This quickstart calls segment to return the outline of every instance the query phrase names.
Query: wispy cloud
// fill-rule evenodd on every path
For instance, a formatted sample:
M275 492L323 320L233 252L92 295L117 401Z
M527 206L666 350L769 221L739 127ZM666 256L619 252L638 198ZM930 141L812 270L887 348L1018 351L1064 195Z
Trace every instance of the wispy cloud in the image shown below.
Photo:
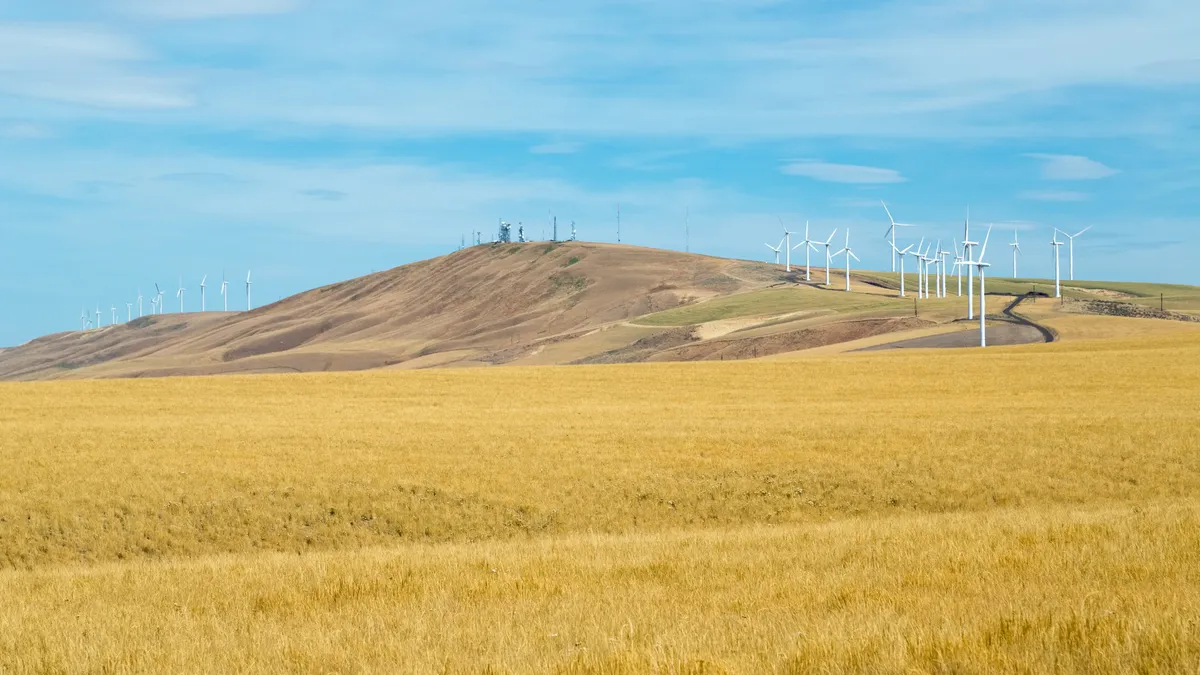
M321 201L341 201L347 197L348 193L339 190L321 189L306 189L300 191L300 194Z
M563 154L573 154L577 152L583 147L582 143L576 142L567 142L563 141L536 145L530 148L530 153L535 154L560 155Z
M142 65L152 57L135 42L109 29L90 25L34 23L0 24L0 93L16 97L101 108L122 108L145 109L186 107L193 101L175 79L154 74Z
M299 5L298 0L120 0L118 6L123 10L134 14L163 19L176 19L183 20L285 13L295 10Z
M1087 193L1077 191L1055 190L1033 190L1019 193L1020 198L1026 200L1048 202L1081 202L1089 200L1092 196Z
M1042 161L1042 178L1047 180L1068 181L1091 180L1100 179L1115 175L1118 171L1085 156L1030 153L1024 156Z
M53 134L50 128L43 125L28 123L17 123L4 126L0 126L0 137L15 139L34 140L50 138Z
M865 166L837 164L823 162L803 160L789 163L784 165L781 170L784 174L806 177L825 182L830 182L856 184L876 184L899 183L906 180L898 171L890 169Z

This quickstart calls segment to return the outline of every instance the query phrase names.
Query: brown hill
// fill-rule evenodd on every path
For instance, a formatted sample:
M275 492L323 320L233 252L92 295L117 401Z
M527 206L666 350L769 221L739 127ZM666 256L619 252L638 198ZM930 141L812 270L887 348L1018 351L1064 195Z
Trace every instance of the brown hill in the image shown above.
M570 362L668 331L624 325L631 318L787 281L781 269L770 265L619 245L573 242L557 244L537 243L475 246L446 256L309 291L247 313L165 314L97 330L50 335L0 353L0 379L48 379L66 377L126 377L229 373L337 370L509 363L556 352L561 354L548 362ZM580 343L564 350L562 343Z

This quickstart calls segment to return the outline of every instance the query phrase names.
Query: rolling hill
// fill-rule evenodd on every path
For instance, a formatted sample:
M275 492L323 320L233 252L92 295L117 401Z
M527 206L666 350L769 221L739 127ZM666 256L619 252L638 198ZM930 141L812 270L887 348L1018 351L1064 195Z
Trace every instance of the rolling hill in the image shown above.
M780 266L629 246L581 242L478 245L447 255L305 292L250 312L155 315L97 330L53 334L0 352L0 379L25 380L412 368L754 358L831 345L887 341L886 335L903 332L967 333L971 326L957 322L962 298L922 300L916 317L912 299L894 298L895 275L867 272L854 274L855 293L840 292L845 277L835 273L830 286L804 282L802 272L785 273ZM997 301L989 316L1004 307Z

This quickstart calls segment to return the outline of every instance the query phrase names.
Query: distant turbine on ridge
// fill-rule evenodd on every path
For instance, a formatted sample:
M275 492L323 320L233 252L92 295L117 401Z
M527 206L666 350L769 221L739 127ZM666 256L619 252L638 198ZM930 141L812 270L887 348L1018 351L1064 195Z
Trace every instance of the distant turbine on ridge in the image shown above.
M177 296L179 300L179 312L184 314L184 297L185 289L182 284L182 275L180 278L180 284L177 292Z
M888 230L885 234L885 240L890 237L890 241L892 252L892 264L891 271L896 273L896 264L897 250L895 240L896 228L901 227L915 227L914 225L902 223L897 223L893 218L885 202L881 201L883 206L891 224Z
M1013 251L1013 274L1012 276L1015 280L1018 276L1018 265L1017 267L1018 259L1018 254L1021 253L1019 242L1018 232L1014 228L1014 241L1009 244Z
M1057 234L1061 232L1055 228L1051 243L1053 248L1054 254L1055 280L1055 298L1061 298L1060 265L1060 247L1065 244L1057 239Z
M1067 237L1069 244L1069 280L1074 280L1073 248L1074 239L1078 237L1090 229L1092 228L1089 226L1073 235L1070 235L1063 232L1064 236Z
M245 283L246 287L247 307L247 311L250 311L252 309L251 300L251 273L252 272L248 271Z
M205 298L205 291L206 285L207 275L204 275L201 282L199 286L200 290L201 308L202 313L206 311Z
M849 244L850 232L847 228L845 247L834 256L845 253L846 257L845 289L848 293L850 291L851 257L856 261L862 262L853 252Z
M830 275L831 259L832 257L831 252L832 240L836 234L837 228L831 232L829 237L825 242L821 242L821 245L825 247L825 257L826 261L825 266L825 281L824 285L827 287L830 286Z

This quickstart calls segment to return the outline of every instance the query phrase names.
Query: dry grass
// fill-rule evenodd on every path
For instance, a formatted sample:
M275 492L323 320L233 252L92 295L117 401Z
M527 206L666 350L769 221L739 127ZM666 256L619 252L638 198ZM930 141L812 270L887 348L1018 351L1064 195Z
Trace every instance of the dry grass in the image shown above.
M1190 333L1114 343L1096 342L933 354L890 353L784 363L752 362L0 385L0 672L400 671L757 672L1177 672L1199 669L1200 455L1195 449L1200 392L1200 345Z

